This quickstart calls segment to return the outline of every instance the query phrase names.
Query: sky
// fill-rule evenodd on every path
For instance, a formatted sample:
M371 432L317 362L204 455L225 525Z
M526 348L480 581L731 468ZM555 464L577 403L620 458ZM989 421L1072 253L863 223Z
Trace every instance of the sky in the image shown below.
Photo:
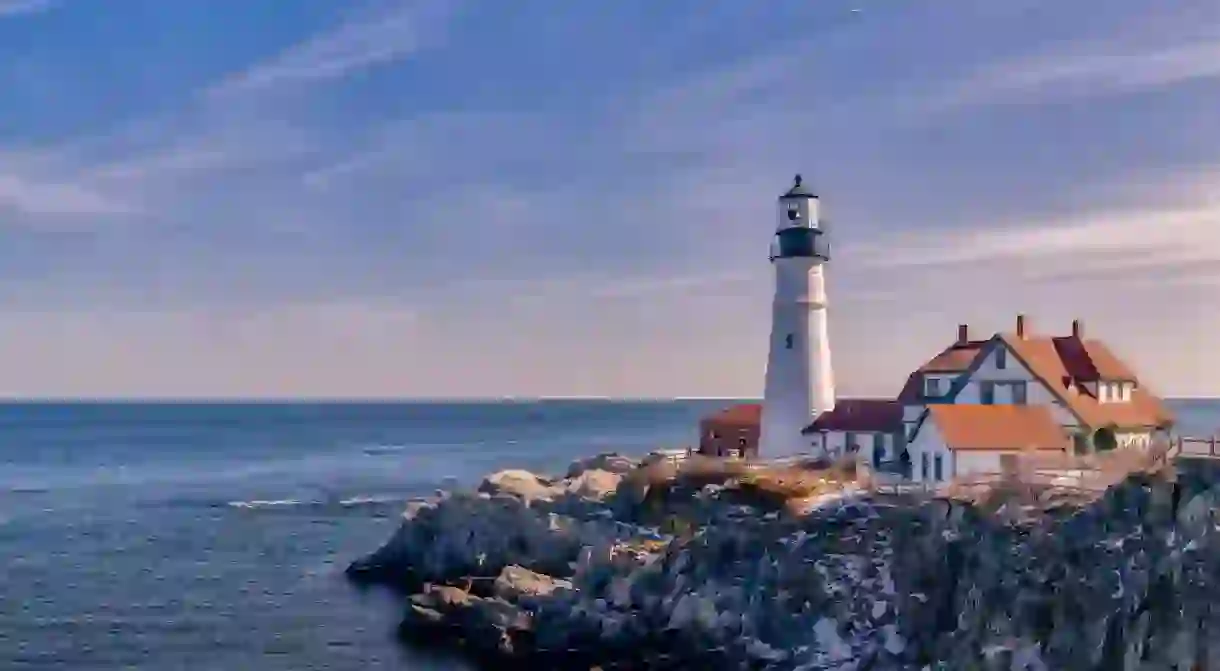
M835 256L828 267L832 351L841 395L893 395L911 370L954 339L959 322L981 335L1009 329L1020 312L1035 332L1066 333L1076 317L1132 364L1151 388L1170 396L1220 396L1220 207L1220 3L1210 0L1005 0L697 0L592 2L428 0L0 0L0 397L749 397L761 394L773 276L767 257L777 198L800 172L819 194L834 236Z

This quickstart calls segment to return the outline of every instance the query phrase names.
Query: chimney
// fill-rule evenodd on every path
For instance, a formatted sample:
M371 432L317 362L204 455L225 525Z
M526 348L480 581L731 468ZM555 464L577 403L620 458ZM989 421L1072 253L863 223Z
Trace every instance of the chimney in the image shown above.
M969 328L967 324L960 324L958 327L957 344L962 345L966 344L969 340Z
M1024 339L1026 336L1026 318L1024 314L1018 314L1016 318L1016 334L1018 338Z
M1072 337L1076 339L1083 339L1084 335L1083 323L1078 319L1072 321Z

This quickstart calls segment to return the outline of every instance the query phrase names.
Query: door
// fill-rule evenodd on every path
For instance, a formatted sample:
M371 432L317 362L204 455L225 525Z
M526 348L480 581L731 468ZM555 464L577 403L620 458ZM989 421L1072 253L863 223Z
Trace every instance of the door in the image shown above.
M1018 472L1018 462L1017 455L1013 454L1004 454L1000 456L1000 467L1002 476L1006 479L1016 479Z

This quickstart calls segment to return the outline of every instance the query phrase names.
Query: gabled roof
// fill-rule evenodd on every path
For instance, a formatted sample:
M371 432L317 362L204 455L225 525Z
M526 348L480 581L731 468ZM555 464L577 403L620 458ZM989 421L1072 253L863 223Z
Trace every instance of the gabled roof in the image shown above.
M927 373L958 373L967 371L985 346L989 344L990 340L974 340L963 342L956 342L943 350L912 373L909 376L897 398L902 403L916 403L922 401L923 375Z
M994 347L1002 343L1084 426L1094 429L1112 425L1118 428L1152 428L1173 424L1174 416L1154 394L1138 381L1135 375L1101 341L1080 339L1074 336L1060 337L1021 337L1012 333L997 334L990 346L981 351L969 372L973 373ZM1102 403L1086 384L1100 379L1137 382L1130 401Z
M987 340L956 343L945 349L909 376L897 399L904 404L922 404L926 402L922 395L923 375L930 373L962 373L943 400L951 403L995 347L1005 345L1032 374L1082 425L1093 430L1106 426L1119 428L1144 429L1173 425L1174 416L1157 396L1137 379L1132 370L1101 341L1073 336L1020 336L1014 333L999 333ZM1091 384L1099 381L1134 382L1136 386L1129 401L1101 403L1094 388ZM922 415L910 437L914 436L923 422Z
M711 415L705 417L701 422L716 425L742 427L756 426L760 424L762 409L761 403L747 403L729 406Z
M1091 339L1082 341L1086 354L1092 362L1098 380L1138 382L1138 378L1134 372L1109 349L1103 342Z
M928 407L929 418L938 431L947 448L955 451L978 450L1009 451L1031 450L1067 450L1071 442L1047 406L943 404Z
M807 427L802 430L803 434L825 431L894 432L901 430L903 426L903 414L902 405L899 401L891 399L838 399L833 410L822 413Z

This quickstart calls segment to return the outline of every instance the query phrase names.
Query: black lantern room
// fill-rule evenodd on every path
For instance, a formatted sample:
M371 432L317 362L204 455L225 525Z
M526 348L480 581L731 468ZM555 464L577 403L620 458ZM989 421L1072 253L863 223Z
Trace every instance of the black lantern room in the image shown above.
M780 219L772 249L771 260L779 258L806 258L828 261L830 257L830 244L826 229L826 222L819 219L815 205L818 197L803 183L800 175L795 175L793 186L779 198L780 208Z

